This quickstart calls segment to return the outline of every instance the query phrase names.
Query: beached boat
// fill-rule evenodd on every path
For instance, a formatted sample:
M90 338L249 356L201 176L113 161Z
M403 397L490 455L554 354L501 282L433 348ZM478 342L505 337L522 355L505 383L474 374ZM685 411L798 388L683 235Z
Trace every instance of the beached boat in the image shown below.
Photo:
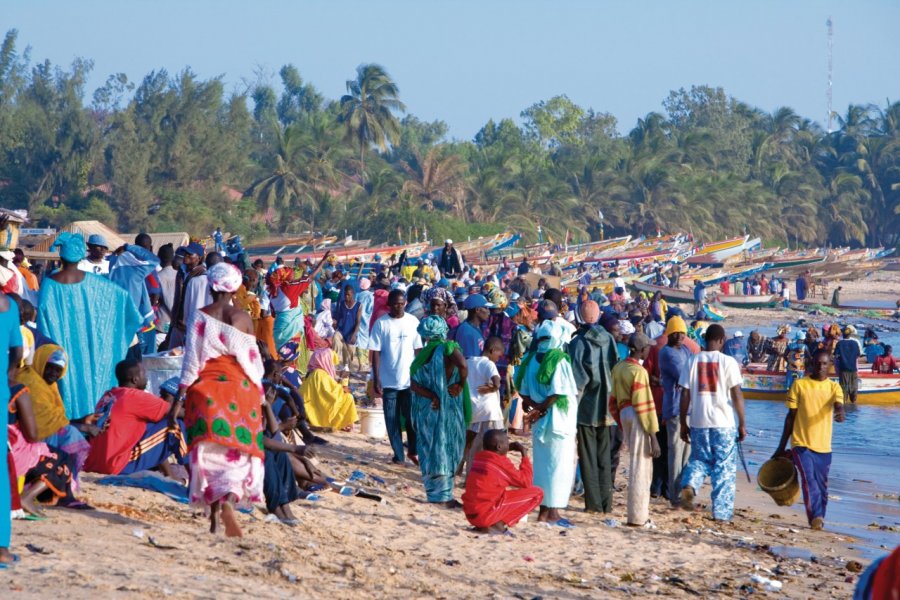
M689 303L694 304L693 291L676 288L654 285L643 281L635 280L630 283L631 287L639 292L643 291L651 296L658 291L661 292L662 296L667 302L684 304Z
M743 236L701 245L697 247L694 253L695 255L716 254L719 259L725 258L742 251L749 236Z
M727 313L724 311L716 307L709 304L704 304L703 307L704 312L708 315L710 322L720 322L727 318Z
M787 388L787 373L777 373L766 371L762 365L757 365L744 370L742 390L744 397L748 399L782 401L786 400ZM885 375L873 374L860 369L857 404L880 405L900 405L900 375L893 374ZM837 380L835 376L831 379Z
M707 299L711 302L715 302L733 308L743 308L748 309L772 307L782 300L776 295L751 295L723 294L707 291Z
M781 258L773 257L766 261L765 270L780 270L823 263L828 259L828 255L816 255L814 256L802 256L786 258Z

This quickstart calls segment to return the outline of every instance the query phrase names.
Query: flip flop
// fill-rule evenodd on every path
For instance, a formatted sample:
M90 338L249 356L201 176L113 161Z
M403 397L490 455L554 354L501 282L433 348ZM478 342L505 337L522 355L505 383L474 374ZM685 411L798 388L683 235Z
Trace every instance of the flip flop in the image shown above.
M576 526L567 519L566 518L562 518L552 524L559 527L567 529L575 528Z
M280 519L280 523L290 527L294 527L298 526L300 522L299 519Z
M339 494L343 496L353 496L355 493L355 489L349 486L344 486L339 489Z
M323 490L327 487L323 484L314 484L305 489L307 490L306 491L311 493L316 492L318 492Z
M4 562L0 563L0 570L8 569L13 568L16 564L20 562L21 558L18 554L12 554L12 562Z

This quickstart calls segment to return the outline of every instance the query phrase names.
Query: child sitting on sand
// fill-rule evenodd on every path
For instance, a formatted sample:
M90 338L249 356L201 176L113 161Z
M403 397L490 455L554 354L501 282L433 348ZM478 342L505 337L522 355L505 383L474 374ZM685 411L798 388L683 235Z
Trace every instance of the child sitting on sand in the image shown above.
M525 449L520 442L509 443L507 432L501 429L491 429L482 436L484 449L476 454L466 483L466 489L462 497L464 513L471 524L480 532L503 532L517 523L530 512L539 506L543 498L543 492L539 487L532 485L533 470ZM510 449L521 454L521 462L517 469L506 455Z

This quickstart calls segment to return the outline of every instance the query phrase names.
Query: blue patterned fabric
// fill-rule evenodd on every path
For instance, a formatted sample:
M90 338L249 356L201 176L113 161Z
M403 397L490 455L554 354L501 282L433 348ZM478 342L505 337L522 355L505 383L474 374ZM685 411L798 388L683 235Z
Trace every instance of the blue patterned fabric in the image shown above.
M302 335L305 329L304 316L302 307L299 306L279 313L276 316L273 327L273 335L276 347L280 348L296 337Z
M432 400L412 393L411 415L416 433L416 446L428 502L445 502L453 499L453 476L462 458L465 445L465 432L466 426L462 396L451 396L447 388L460 380L459 371L455 367L449 381L445 372L445 352L441 346L433 352L431 359L411 377L414 382L434 392L440 399L439 410L432 409Z
M70 363L58 385L69 420L79 419L93 413L96 405L104 392L116 386L115 365L124 358L132 341L140 326L142 319L132 299L124 289L103 277L86 272L82 282L70 284L61 284L48 277L43 280L39 305L37 309L37 324L40 331L63 348L70 359Z
M689 486L696 492L701 488L708 475L712 485L712 513L715 520L731 521L734 509L735 486L737 462L737 450L736 445L737 433L735 428L690 428L691 452L689 461L682 473L682 487Z

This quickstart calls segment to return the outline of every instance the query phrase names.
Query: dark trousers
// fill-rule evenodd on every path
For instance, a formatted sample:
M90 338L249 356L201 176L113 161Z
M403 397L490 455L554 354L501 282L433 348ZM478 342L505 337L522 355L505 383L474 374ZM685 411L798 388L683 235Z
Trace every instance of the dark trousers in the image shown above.
M666 429L663 426L656 434L657 439L661 452L659 457L653 459L653 468L651 484L651 496L669 498L668 487L668 442Z
M609 427L610 443L610 462L611 484L614 488L616 474L619 464L621 448L623 444L623 433L620 426L613 425Z
M413 456L417 455L416 446L416 436L414 427L411 417L411 392L409 388L401 390L389 388L383 388L382 392L384 416L388 435L393 452L395 461L402 463L405 459L402 438L402 429L405 424L407 436L408 453Z
M606 513L612 510L612 488L610 442L610 427L603 425L598 426L582 425L577 426L577 442L579 462L584 489L585 503L586 510Z
M824 519L828 500L828 478L832 457L832 453L819 453L804 447L793 447L792 452L793 461L800 474L802 492L808 520L811 524L814 518L820 518Z
M296 481L294 472L287 453L265 450L263 489L268 512L273 513L275 509L298 499L300 494Z

